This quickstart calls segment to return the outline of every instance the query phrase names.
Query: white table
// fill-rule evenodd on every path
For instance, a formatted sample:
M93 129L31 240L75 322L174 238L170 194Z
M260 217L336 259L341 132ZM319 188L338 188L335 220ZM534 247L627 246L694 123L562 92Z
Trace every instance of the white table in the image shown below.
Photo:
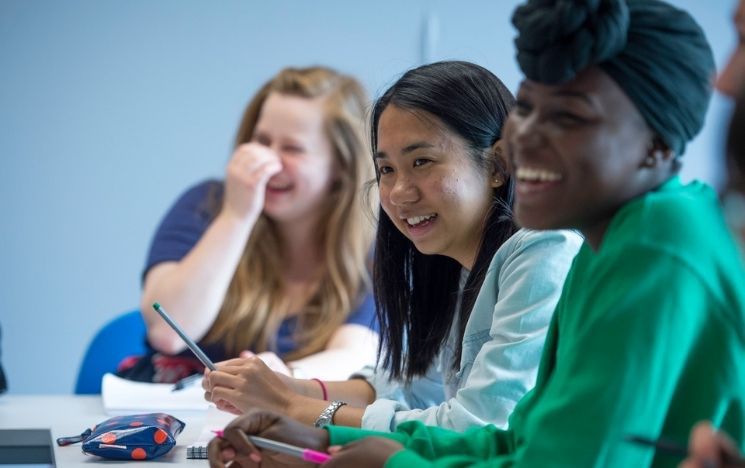
M54 441L59 437L78 435L84 430L109 418L103 409L100 396L54 395L12 395L0 395L0 429L51 429L56 465L61 468L82 467L119 463L84 454L78 444L59 448ZM154 467L165 463L195 466L207 466L207 460L186 460L186 447L198 439L204 423L205 413L197 412L189 413L171 413L186 423L184 430L177 438L177 445L167 454L153 461L136 462L130 466L139 468Z

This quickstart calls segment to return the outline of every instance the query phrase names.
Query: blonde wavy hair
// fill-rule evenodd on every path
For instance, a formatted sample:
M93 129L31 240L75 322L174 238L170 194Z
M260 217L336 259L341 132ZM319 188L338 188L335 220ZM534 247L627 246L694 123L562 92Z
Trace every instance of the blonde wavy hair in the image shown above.
M338 181L331 188L319 227L324 269L320 285L299 315L294 337L298 345L296 350L285 356L285 360L294 360L323 350L335 330L344 323L350 312L358 306L363 294L371 288L367 261L372 240L373 226L363 207L362 186L373 177L365 131L365 114L368 103L363 87L353 78L324 67L285 68L262 87L246 108L236 138L236 146L251 141L263 105L270 92L306 98L323 98L325 131L334 151ZM282 296L281 259L277 254L282 248L275 224L262 213L247 243L216 320L205 338L209 342L223 342L228 354L235 355L249 347L258 352L274 349L277 330L290 313L288 301Z

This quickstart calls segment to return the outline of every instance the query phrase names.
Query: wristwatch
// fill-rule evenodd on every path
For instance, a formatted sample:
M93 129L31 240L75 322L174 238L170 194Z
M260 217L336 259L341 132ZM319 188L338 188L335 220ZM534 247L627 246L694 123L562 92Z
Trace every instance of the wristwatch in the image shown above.
M335 400L330 403L329 406L324 409L316 420L314 426L318 428L322 428L328 425L333 423L333 417L340 407L346 405L347 403L340 401Z

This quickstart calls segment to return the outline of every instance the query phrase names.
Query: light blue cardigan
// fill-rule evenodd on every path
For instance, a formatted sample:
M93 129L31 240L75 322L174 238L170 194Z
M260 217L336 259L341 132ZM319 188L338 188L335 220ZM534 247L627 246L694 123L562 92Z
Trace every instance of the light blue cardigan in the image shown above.
M470 427L491 424L504 429L510 414L520 398L533 387L547 329L569 268L582 242L582 237L571 231L531 231L522 229L512 236L498 249L491 262L465 330L460 368L456 373L451 366L458 326L451 327L451 334L435 362L425 375L404 386L401 382L389 380L387 373L375 371L371 366L355 375L366 379L375 389L377 400L366 408L362 421L362 428L393 432L398 424L413 419L428 424L461 431Z

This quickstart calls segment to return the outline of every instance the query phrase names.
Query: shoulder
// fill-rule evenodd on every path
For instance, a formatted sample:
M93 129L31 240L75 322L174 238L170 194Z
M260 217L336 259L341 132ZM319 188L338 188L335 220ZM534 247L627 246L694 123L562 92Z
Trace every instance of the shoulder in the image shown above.
M571 230L552 230L540 231L524 229L520 229L503 244L496 252L491 262L490 269L503 269L509 265L520 264L542 264L554 262L570 263L579 250L583 242L583 238L576 232Z
M208 179L197 183L186 189L179 197L176 204L180 204L196 206L202 203L211 196L221 197L224 189L223 183L221 181L214 179Z
M548 314L552 312L561 291L568 272L583 242L582 237L576 233L568 230L546 231L536 231L521 229L505 242L495 255L489 267L480 293L483 297L483 304L500 304L500 308L519 309L543 308Z
M737 272L743 268L738 262L738 251L728 229L715 192L703 183L695 182L683 185L675 178L658 189L630 202L617 213L607 231L599 252L603 258L629 262L643 257L649 269L652 256L661 265L665 264L662 259L684 266L704 278L721 277L722 270L729 270L728 276L742 276Z
M716 193L708 186L697 181L683 186L676 177L658 189L633 200L620 209L609 226L607 238L611 244L625 242L635 242L652 247L674 246L681 247L709 243L713 236L727 236L727 231Z

